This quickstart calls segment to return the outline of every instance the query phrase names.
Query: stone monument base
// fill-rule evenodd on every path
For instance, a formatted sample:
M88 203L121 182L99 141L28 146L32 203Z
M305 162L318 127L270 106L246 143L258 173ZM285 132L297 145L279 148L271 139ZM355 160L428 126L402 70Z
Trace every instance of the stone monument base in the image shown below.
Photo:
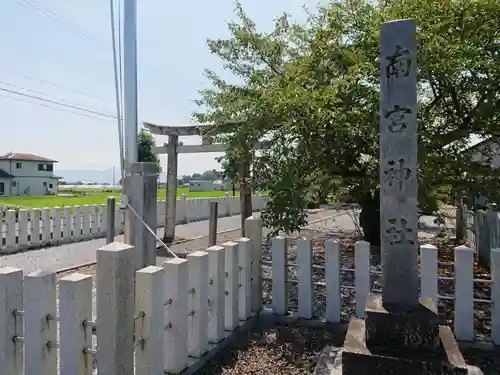
M395 305L391 306L383 305L381 295L371 295L367 297L366 308L366 320L354 318L350 321L344 344L342 359L342 375L371 375L394 374L415 375L468 374L469 372L450 327L439 325L438 316L431 300L421 300L416 306L409 308Z

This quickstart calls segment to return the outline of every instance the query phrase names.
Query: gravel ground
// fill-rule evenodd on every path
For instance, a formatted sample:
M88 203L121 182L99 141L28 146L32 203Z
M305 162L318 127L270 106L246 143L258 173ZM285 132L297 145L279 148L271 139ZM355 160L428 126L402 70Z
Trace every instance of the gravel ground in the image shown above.
M210 362L195 374L198 375L215 375L220 374L243 375L257 374L262 375L302 375L311 374L315 368L317 357L326 345L332 345L332 341L336 340L336 335L331 334L328 330L294 326L276 326L247 334L246 340L235 346Z
M332 337L328 331L301 327L274 327L267 330L253 333L246 342L236 346L206 366L196 375L221 374L281 374L286 375L311 374L315 366L317 358L324 346L332 345L332 341L339 341L339 335ZM323 230L303 230L300 235L313 240L313 259L315 264L323 265L325 260L323 245L325 239L335 237L344 244L340 255L342 268L350 269L354 268L354 244L357 239L352 233L335 232ZM471 365L479 366L485 374L499 374L500 359L497 353L468 349L463 352L466 362ZM475 327L481 339L487 339L489 334L489 308L476 308L475 313ZM342 320L347 322L355 310L355 299L354 290L342 288L343 303ZM314 299L315 315L320 318L325 318L325 291L323 286L316 286ZM453 301L446 301L439 304L442 324L453 325ZM452 245L439 240L439 261L448 265L452 260ZM298 293L296 284L288 284L289 311L297 311ZM372 271L381 271L380 250L372 247L371 256ZM296 237L292 236L289 243L288 262L293 264L296 260ZM341 275L341 285L354 286L354 273L343 271ZM265 281L263 288L265 304L271 304L272 300L271 281ZM440 295L451 295L454 291L452 286L453 282L440 281ZM477 298L488 298L487 284L476 284L475 293ZM313 282L324 282L324 270L315 268L313 272ZM440 275L453 276L453 266L440 266ZM476 265L475 270L476 278L488 278L490 274ZM263 259L268 261L272 259L270 246L264 246ZM271 277L271 266L263 265L263 275L266 279ZM289 279L297 280L297 268L289 267ZM380 288L379 277L373 276L373 288Z

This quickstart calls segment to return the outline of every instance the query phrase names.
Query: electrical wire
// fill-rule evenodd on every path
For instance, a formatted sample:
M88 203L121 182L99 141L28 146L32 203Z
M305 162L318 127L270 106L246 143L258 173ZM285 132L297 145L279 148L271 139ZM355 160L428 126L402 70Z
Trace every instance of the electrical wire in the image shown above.
M46 16L57 22L67 30L75 33L89 40L97 43L102 46L107 47L105 41L95 36L91 35L83 29L77 25L68 20L64 17L51 10L38 2L31 0L13 0L18 4L28 9L32 9L38 13ZM24 2L27 1L28 3Z
M15 90L8 89L0 86L0 91L1 91L21 96L37 100L43 102L54 104L60 106L69 108L88 113L101 116L107 118L116 119L116 116L106 113L99 111L97 111L82 107L79 106L45 98L38 96L28 94Z
M32 77L28 75L20 73L15 72L11 72L10 75L13 75L24 78L24 79L37 82L51 86L59 89L68 91L69 92L73 92L78 94L84 96L102 101L113 102L113 100L109 98L106 98L93 94L71 87L65 86L43 79Z
M108 119L104 119L104 118L93 115L71 110L70 109L54 107L52 105L48 104L42 102L32 101L27 98L16 97L14 96L10 96L6 93L0 93L0 97L1 96L8 99L13 100L46 108L66 113L72 114L77 116L81 116L101 121L105 122L114 123L115 121Z
M12 87L20 90L29 92L47 97L47 99L55 101L59 101L59 99L55 99L50 97L46 94L40 91L35 90L26 88L13 84L4 81L0 81L0 84ZM64 102L67 104L72 105L79 107L81 107L81 105L77 103L68 102ZM107 110L104 110L96 108L85 108L87 109L97 111L104 112Z
M55 11L41 4L37 1L31 0L13 0L18 4L27 9L32 9L37 13L45 16L50 18L55 21L69 31L77 34L95 43L104 48L109 48L109 44L105 41L97 36L90 33L81 27L72 22L66 18L62 16ZM162 75L166 75L164 71L155 65L147 61L143 61L143 64L149 68L156 71L156 73L161 73Z

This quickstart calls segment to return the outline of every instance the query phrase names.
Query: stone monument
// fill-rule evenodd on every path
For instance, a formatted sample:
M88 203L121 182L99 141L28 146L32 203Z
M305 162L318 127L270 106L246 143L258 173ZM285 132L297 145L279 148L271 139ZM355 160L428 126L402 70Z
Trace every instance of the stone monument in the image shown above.
M350 321L342 355L342 373L346 375L405 374L467 374L468 371L450 327L439 325L436 308L431 300L421 300L419 296L417 206L418 206L417 157L417 65L416 20L409 19L383 23L381 29L380 52L380 201L382 268L383 295L372 294L367 298L365 311L367 319L354 318Z

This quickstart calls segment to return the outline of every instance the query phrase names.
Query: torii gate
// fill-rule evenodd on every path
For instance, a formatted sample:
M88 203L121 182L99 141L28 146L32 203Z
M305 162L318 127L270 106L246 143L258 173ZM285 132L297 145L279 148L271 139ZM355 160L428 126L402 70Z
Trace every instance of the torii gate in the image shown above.
M167 191L165 225L165 229L163 241L168 244L172 243L175 237L176 191L177 193L178 167L178 153L185 153L224 152L229 146L225 144L213 144L213 137L217 134L209 130L214 128L214 124L206 124L183 126L172 126L160 125L147 122L143 122L144 127L148 129L152 134L168 136L169 140L162 146L156 146L153 151L157 154L167 154ZM202 136L202 145L184 145L178 141L179 136ZM259 142L253 149L258 149L262 148L262 142ZM246 211L242 210L242 214Z

